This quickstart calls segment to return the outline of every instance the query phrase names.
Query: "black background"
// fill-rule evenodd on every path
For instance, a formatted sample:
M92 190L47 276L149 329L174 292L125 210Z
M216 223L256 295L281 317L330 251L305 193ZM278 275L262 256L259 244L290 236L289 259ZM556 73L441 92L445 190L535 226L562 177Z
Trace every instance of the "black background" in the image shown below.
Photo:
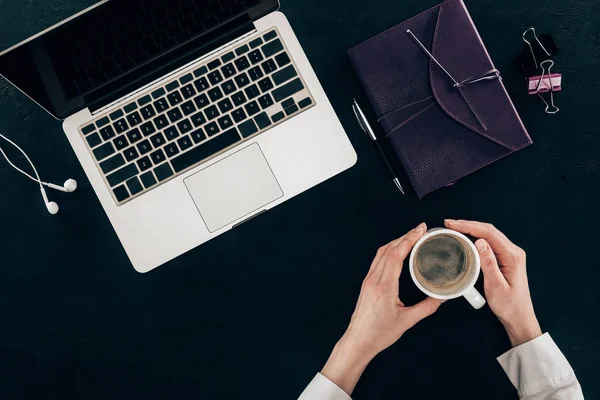
M368 0L284 0L282 5L360 157L357 166L147 275L135 273L61 130L61 125L2 80L0 84L0 132L16 140L36 162L44 179L59 183L72 176L81 184L76 194L49 193L62 206L59 216L48 215L35 185L0 162L0 320L0 394L4 399L207 398L295 399L325 362L332 348L345 329L375 249L423 221L438 227L445 218L467 218L492 222L528 252L531 291L542 328L550 332L575 369L587 399L600 398L597 370L600 359L600 309L598 248L600 159L598 44L600 3L595 1L468 0L467 5L533 139L534 145L420 201L400 195L387 177L376 152L356 125L350 106L353 95L365 101L345 54L347 48L435 4L436 0ZM369 366L353 394L356 399L397 398L511 399L517 395L494 358L510 348L506 335L488 307L476 312L461 299L445 303L436 315L419 324ZM564 90L555 97L561 112L554 116L545 115L540 99L525 94L524 83L511 59L522 49L521 33L530 26L553 35L560 49L554 69L564 75ZM81 0L0 1L0 48L7 48L92 3ZM423 298L405 272L401 279L401 297L409 305ZM27 165L11 150L19 165Z

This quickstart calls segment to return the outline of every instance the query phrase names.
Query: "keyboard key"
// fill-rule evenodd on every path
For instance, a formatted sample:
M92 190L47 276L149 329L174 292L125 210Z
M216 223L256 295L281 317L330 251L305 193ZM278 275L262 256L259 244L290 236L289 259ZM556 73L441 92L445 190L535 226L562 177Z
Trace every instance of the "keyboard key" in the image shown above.
M146 120L156 115L156 113L152 105L147 105L140 109L140 112L143 118Z
M273 122L277 122L283 119L285 116L284 112L279 112L275 114L272 117Z
M175 171L179 172L211 156L240 141L240 137L236 129L233 128L208 141L181 155L172 159L171 163Z
M160 113L169 108L169 106L165 98L161 98L153 103L153 104L156 109L158 113Z
M266 74L270 74L270 73L275 71L279 68L273 59L269 59L261 64L261 66Z
M242 91L236 92L238 93L233 94L231 98L236 106L239 106L247 101L247 100Z
M149 157L147 156L144 157L137 161L137 164L139 168L139 170L143 172L144 171L152 167L152 163Z
M184 98L184 99L188 99L192 97L197 93L192 84L190 84L185 86L180 90Z
M264 76L262 69L258 66L251 68L248 72L248 74L252 80L253 81L255 81L259 79Z
M220 66L221 65L221 61L219 59L215 59L217 60L214 60L209 63L208 62L208 67L211 71L212 70Z
M262 54L258 48L257 50L251 51L248 55L248 57L250 61L253 65L263 60L264 59Z
M145 105L151 102L152 99L151 98L149 95L145 95L147 96L144 96L138 100L138 104L141 106Z
M184 115L186 116L196 111L196 108L192 100L189 100L181 105L181 109L182 109Z
M222 56L221 60L224 62L227 62L233 60L235 58L235 54L232 52L230 52Z
M111 120L115 121L116 119L121 118L124 114L122 110L117 110L113 112L112 112L109 116Z
M282 102L281 101L281 105L284 110L289 107L293 106L295 104L295 100L292 98L288 98L290 99L287 99Z
M198 109L201 109L209 104L209 102L208 97L204 94L202 94L193 99Z
M122 135L113 140L113 143L115 147L117 150L121 150L128 146L129 143L128 143L126 138L125 135Z
M175 106L180 103L181 103L183 99L179 93L180 92L173 92L166 96L171 106Z
M219 87L214 87L208 91L208 95L209 97L213 102L222 98L223 96L223 94Z
M165 115L159 115L158 117L154 118L153 122L157 129L161 130L162 129L169 125L169 121L167 119Z
M233 63L229 63L221 68L221 72L222 72L224 77L227 78L228 78L236 74L236 71L233 65Z
M258 101L262 109L268 108L270 106L274 104L274 103L270 95L269 94L265 94L258 99Z
M99 133L94 133L86 137L86 139L90 148L92 148L96 146L102 142L102 140L98 134Z
M146 173L140 176L140 178L145 188L149 188L155 184L157 183L155 178L151 171Z
M94 155L97 161L100 161L105 158L114 153L115 151L113 145L109 142L93 150Z
M194 82L194 85L199 93L209 88L209 84L207 79L204 77L202 77Z
M84 135L86 135L92 132L96 129L94 125L93 124L82 128L81 130Z
M277 53L282 50L283 50L283 46L279 38L266 44L261 48L265 56L265 57L269 57Z
M203 130L202 129L198 129L196 130L190 134L195 144L199 143L206 139L206 136Z
M212 85L215 85L223 80L223 78L219 71L214 71L208 74L208 78Z
M118 153L113 156L100 163L100 166L102 170L105 174L110 172L120 167L125 164L125 160L121 154L119 153ZM113 186L115 185L110 185Z
M179 83L177 81L173 81L166 85L166 87L167 91L171 92L172 91L179 87Z
M230 100L226 98L218 103L219 108L221 112L222 113L226 113L233 109L233 105Z
M137 144L138 151L139 151L141 155L143 155L151 151L152 149L152 147L149 141L147 140L143 140L143 141Z
M206 122L206 120L202 112L198 112L191 117L191 120L194 126L196 127L200 126Z
M246 111L249 116L251 116L261 111L256 101L252 101L244 106Z
M279 85L287 81L292 78L297 76L297 74L295 70L293 65L289 65L289 66L277 72L272 75L273 80L275 83L275 85Z
M165 139L163 135L159 132L151 137L150 140L154 147L157 148L161 146L165 143Z
M192 145L192 143L189 136L186 135L177 140L177 142L182 151L184 151L191 147Z
M124 118L119 119L121 120L116 121L113 125L117 133L121 133L129 129L129 127Z
M220 115L220 114L216 106L212 105L213 106L208 107L205 111L206 118L209 120L213 120L215 118Z
M235 50L236 55L240 56L240 55L244 54L249 51L249 47L246 45L245 45Z
M132 144L137 142L142 139L142 136L138 128L134 128L134 129L130 131L126 134L129 140Z
M108 124L110 121L108 117L104 117L97 121L96 120L96 125L99 129L100 128Z
M139 155L136 149L132 146L133 147L130 147L123 152L124 156L128 163L139 157Z
M177 124L178 130L179 128L180 133L184 134L190 131L192 128L190 121L187 119L185 119Z
M102 138L106 141L112 139L116 135L112 127L111 126L107 126L103 128L102 127L99 132Z
M258 82L258 84L262 92L264 93L268 91L274 87L274 86L270 78L268 77L266 77Z
M268 41L276 37L277 35L276 31L274 29L263 36L264 40L267 41Z
M262 44L263 44L263 40L260 38L256 38L258 39L255 39L250 42L249 43L250 48L254 49Z
M178 108L176 108L168 111L167 110L167 115L172 124L173 123L174 123L182 118L183 118L183 116L181 112Z
M249 120L237 126L242 136L245 138L257 132L258 130L257 126L256 125L252 119Z
M211 122L205 126L206 133L210 136L213 136L219 132L220 130L216 122Z
M221 85L221 87L225 95L228 95L232 93L236 90L236 87L232 80L228 80Z
M179 132L175 126L172 126L164 130L164 134L166 137L167 141L170 141L174 139L179 136Z
M129 121L129 125L133 127L134 126L142 122L140 115L139 116L138 112L134 112L126 116L128 123Z
M165 160L166 158L164 153L162 149L158 149L150 154L150 157L153 162L155 165L159 164Z
M179 153L179 148L178 148L176 143L174 142L169 144L164 148L164 149L168 157L172 157Z
M288 115L290 115L298 111L298 106L294 104L294 105L291 106L285 109L285 113Z
M152 97L155 99L157 99L166 94L165 90L163 88L159 88L151 93Z
M238 71L242 71L249 67L250 65L248 60L246 56L243 56L235 60L235 65Z
M127 113L129 113L137 109L137 104L134 102L129 104L124 107L124 111Z
M154 169L154 172L156 176L159 181L163 181L170 177L174 175L174 174L168 162Z
M184 85L192 81L193 79L193 78L192 74L187 74L183 76L179 79L179 82L183 85Z
M263 129L271 125L271 121L267 114L264 111L253 118L260 129Z
M118 202L121 202L129 198L129 194L125 186L126 185L121 185L113 190L114 195Z
M239 108L232 112L232 116L235 122L238 123L242 121L247 118L246 114L243 109L244 108Z
M135 164L128 164L128 165L113 173L107 176L106 178L111 187L113 187L129 179L138 174L138 170Z
M299 78L297 78L283 86L276 88L278 89L273 90L272 94L276 102L279 102L284 99L304 89L304 86Z
M255 85L251 85L245 89L245 92L249 100L259 96L260 94L260 92L257 86Z
M222 130L226 130L230 128L233 124L232 120L231 119L227 114L226 116L219 118L218 121L219 125Z
M299 102L298 104L300 108L304 108L311 104L312 104L312 99L307 97Z
M208 72L208 68L206 66L202 66L194 71L193 73L195 77L199 77L203 75Z
M234 79L237 84L238 88L242 88L247 85L250 84L250 81L247 74L246 73L242 73L241 75L235 77Z
M143 188L138 178L134 177L127 181L126 184L128 188L131 195L135 195L143 190Z
M275 60L279 66L280 67L282 67L290 63L291 61L287 53L286 52L282 52L284 53L278 54L275 58Z
M156 132L156 129L151 121L148 121L140 126L140 129L144 136L146 136L146 137L155 132Z

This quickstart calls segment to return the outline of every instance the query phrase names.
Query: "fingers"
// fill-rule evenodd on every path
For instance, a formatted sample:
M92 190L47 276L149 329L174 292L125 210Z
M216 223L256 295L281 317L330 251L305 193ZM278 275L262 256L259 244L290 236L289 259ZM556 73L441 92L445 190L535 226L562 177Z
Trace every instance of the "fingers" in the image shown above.
M423 319L435 313L444 301L429 297L413 306L407 308L408 321L411 327Z
M407 233L404 238L393 245L386 251L386 254L381 261L384 265L380 281L383 283L389 283L395 285L397 288L404 261L420 238L425 234L427 227L425 223L422 223L414 229Z
M475 244L481 260L481 267L486 283L495 286L506 284L507 282L499 268L496 257L485 239L479 239Z
M376 271L380 272L377 276L377 280L381 276L381 272L383 265L381 261L387 249L391 246L395 246L399 242L404 239L405 235L401 237L392 241L386 245L383 246L378 249L375 257L372 263L365 279L369 279L374 273Z
M468 234L481 239L485 239L495 254L502 265L506 265L514 262L514 258L518 247L511 242L506 236L491 224L472 221L458 220L445 220L446 227L462 233Z

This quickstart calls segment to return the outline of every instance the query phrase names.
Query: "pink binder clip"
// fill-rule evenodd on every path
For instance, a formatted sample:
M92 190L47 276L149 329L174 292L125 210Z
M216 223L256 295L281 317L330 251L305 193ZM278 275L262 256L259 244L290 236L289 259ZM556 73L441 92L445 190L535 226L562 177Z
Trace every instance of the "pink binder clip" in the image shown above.
M542 70L542 75L530 77L527 78L528 94L537 94L546 105L545 112L549 114L556 114L560 109L554 104L554 91L562 91L562 75L557 73L552 73L551 70L554 65L554 61L550 60L546 60L540 63L540 66ZM541 94L550 92L550 103L547 102Z

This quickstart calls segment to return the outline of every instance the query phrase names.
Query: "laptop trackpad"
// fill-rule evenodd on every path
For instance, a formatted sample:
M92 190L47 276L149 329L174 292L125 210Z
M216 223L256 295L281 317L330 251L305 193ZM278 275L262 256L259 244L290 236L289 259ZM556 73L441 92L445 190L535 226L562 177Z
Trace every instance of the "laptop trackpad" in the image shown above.
M184 182L189 192L210 232L214 232L256 211L262 211L262 207L284 195L258 144L255 143L208 167L185 179Z

